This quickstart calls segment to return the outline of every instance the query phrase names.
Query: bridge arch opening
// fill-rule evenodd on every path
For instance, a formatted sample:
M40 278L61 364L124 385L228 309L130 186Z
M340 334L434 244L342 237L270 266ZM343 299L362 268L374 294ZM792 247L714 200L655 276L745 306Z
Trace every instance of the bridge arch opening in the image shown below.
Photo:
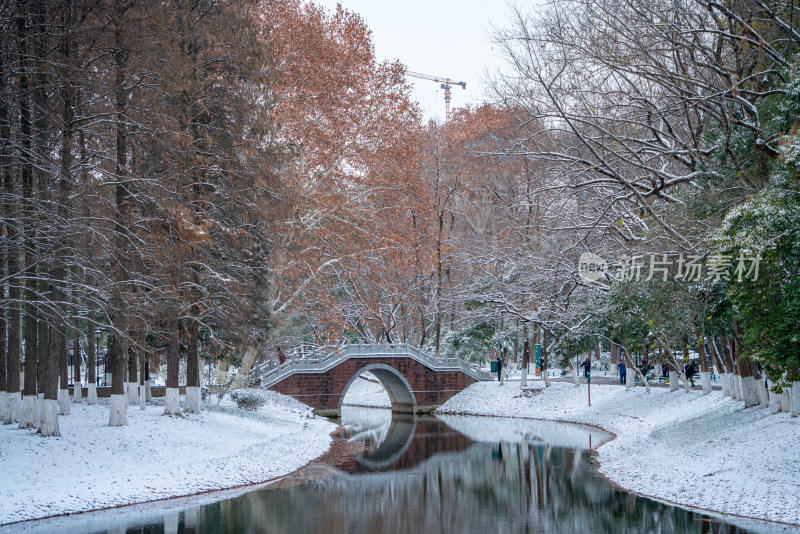
M347 392L351 385L356 380L365 372L369 372L375 376L380 382L386 391L391 403L391 408L393 412L402 413L414 413L417 405L416 399L413 393L411 386L399 371L393 367L385 364L375 363L363 367L350 378L342 392L338 405L339 413L341 413L341 408Z

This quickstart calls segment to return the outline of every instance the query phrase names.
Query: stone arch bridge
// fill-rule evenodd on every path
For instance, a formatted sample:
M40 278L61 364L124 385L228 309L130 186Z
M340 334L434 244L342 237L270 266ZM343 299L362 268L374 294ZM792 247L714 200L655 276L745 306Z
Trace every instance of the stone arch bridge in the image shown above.
M377 377L385 388L392 403L392 411L400 413L425 413L433 410L455 394L476 381L491 380L490 375L480 370L477 366L457 357L434 358L411 344L345 344L337 346L324 346L306 350L295 350L283 365L273 360L254 367L253 374L260 378L261 386L295 398L313 407L316 414L326 416L339 416L343 398L347 390L360 374L368 371Z

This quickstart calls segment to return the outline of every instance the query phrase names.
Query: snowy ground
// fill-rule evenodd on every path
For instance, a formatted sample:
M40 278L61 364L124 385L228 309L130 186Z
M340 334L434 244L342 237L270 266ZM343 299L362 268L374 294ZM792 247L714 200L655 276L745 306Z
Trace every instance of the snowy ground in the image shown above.
M43 438L30 430L20 430L14 425L0 425L0 524L186 495L264 481L291 473L328 450L335 425L311 414L308 407L290 398L271 393L269 403L255 412L244 412L225 400L220 407L212 406L201 414L180 418L163 416L161 406L148 406L144 412L137 407L128 408L128 427L108 427L108 406L72 405L72 415L59 417L62 438Z
M499 386L497 382L481 382L473 385L449 400L437 411L448 413L534 418L595 424L614 433L618 436L600 447L597 455L602 473L625 489L644 495L678 504L723 513L800 525L800 455L796 446L800 439L800 419L791 419L788 414L769 415L768 411L757 408L743 409L743 403L725 398L716 391L704 397L699 391L669 393L667 389L652 388L649 394L641 387L626 391L625 387L593 385L591 392L592 407L588 407L586 384L577 387L568 383L556 383L544 390L542 382L534 382L533 389L523 394L517 384Z

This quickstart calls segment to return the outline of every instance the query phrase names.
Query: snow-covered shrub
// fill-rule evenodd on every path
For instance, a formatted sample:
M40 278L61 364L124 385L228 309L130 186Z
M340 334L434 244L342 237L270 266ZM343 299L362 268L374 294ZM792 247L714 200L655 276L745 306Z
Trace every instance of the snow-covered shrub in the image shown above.
M260 391L251 389L240 389L231 391L230 394L231 399L236 402L238 407L250 411L254 411L265 404L266 404L267 400L263 394Z

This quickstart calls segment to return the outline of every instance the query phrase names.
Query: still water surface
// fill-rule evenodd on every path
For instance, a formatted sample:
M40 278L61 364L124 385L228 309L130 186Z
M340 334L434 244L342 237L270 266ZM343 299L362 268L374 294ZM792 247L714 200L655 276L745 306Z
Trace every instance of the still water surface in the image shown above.
M610 436L600 431L582 426L543 422L457 416L429 417L393 417L388 410L349 408L342 415L342 432L328 454L291 476L259 489L240 490L19 525L15 530L25 532L171 533L438 533L462 532L555 533L714 533L783 532L778 526L755 523L732 524L713 517L620 492L592 469L592 450Z

